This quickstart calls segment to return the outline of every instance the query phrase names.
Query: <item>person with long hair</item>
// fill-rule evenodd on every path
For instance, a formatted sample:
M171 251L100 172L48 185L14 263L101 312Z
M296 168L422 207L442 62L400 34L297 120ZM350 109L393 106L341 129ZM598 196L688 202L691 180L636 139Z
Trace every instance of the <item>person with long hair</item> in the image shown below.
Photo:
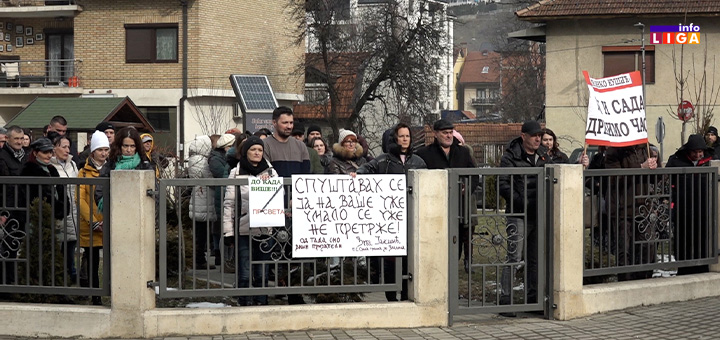
M329 150L327 141L322 137L314 137L310 142L310 146L315 150L316 150L320 158L321 165L323 166L325 174L327 173L330 162L333 156L332 150Z
M545 128L542 130L543 134L541 141L542 145L546 147L548 151L548 156L550 156L553 163L558 164L565 164L569 162L569 157L559 149L559 143L555 134L550 128Z
M107 167L103 167L102 176L109 175L111 170L153 170L149 160L145 152L143 152L143 144L139 133L134 127L126 127L119 130L115 135L114 141L110 146L110 150Z
M70 273L70 278L73 283L76 279L76 270L74 257L77 239L78 218L76 200L76 189L75 185L68 185L65 189L65 193L70 200L69 207L69 212L62 220L60 225L62 233L59 238L63 245L67 268ZM73 156L70 153L71 142L68 135L59 135L55 133L49 133L54 147L54 155L51 159L50 164L57 170L60 177L69 178L73 178L77 177L79 169L73 160Z

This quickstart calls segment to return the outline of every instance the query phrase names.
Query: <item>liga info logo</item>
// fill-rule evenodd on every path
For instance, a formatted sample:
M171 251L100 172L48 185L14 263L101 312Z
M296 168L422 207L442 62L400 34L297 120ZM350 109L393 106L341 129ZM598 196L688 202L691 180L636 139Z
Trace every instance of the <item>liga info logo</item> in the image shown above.
M700 26L694 25L691 23L687 25L678 24L677 26L650 26L650 38L652 44L700 44Z

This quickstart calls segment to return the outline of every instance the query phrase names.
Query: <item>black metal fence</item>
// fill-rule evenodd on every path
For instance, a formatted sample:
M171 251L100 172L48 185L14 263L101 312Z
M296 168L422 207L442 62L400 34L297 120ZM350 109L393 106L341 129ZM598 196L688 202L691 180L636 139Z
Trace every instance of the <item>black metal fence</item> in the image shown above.
M584 174L585 181L584 210L584 277L619 274L618 279L637 279L650 277L655 269L679 268L679 273L687 273L707 271L707 264L717 263L718 250L717 237L717 182L717 169L710 167L687 168L600 170L586 170Z
M0 293L5 293L5 297L15 294L60 295L82 295L105 296L110 294L110 256L109 245L109 190L100 190L109 187L109 178L48 178L26 177L0 177ZM102 212L97 207L100 200L104 202ZM100 223L98 216L105 216ZM45 301L41 296L37 301Z
M546 305L548 268L546 215L548 207L553 207L547 196L552 189L547 183L553 174L551 169L537 168L507 168L453 169L449 170L449 223L451 239L449 243L451 314L475 313L479 311L494 313L498 312L543 311Z
M159 224L158 291L161 298L225 296L239 296L238 304L268 304L267 296L288 294L288 303L362 301L368 292L386 292L386 296L399 299L407 297L398 295L404 280L401 269L405 260L401 257L358 257L292 258L292 221L289 215L284 226L269 228L239 237L224 237L222 231L224 221L222 205L228 187L233 187L236 193L240 192L239 186L248 184L248 179L170 179L159 181L160 219ZM291 178L284 178L286 212L290 211L292 196ZM240 211L241 199L235 199L236 211ZM237 220L232 222L237 236Z

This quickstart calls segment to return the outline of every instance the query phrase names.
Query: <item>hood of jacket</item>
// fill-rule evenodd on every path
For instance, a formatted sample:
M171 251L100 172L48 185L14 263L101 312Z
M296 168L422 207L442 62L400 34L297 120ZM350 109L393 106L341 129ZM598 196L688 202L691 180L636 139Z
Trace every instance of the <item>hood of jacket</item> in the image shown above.
M208 135L202 135L204 136L199 136L195 139L188 143L188 148L189 156L198 155L208 157L212 149L212 143Z
M154 139L152 135L148 133L144 133L140 135L141 142L145 136L149 136L151 139L151 147L149 151L145 152L146 155L149 160L152 158L151 155L151 154L154 149ZM143 143L143 152L144 150L144 141Z
M338 143L333 144L333 156L345 160L353 160L363 156L363 147L356 143L356 148L355 152L351 152L343 147Z

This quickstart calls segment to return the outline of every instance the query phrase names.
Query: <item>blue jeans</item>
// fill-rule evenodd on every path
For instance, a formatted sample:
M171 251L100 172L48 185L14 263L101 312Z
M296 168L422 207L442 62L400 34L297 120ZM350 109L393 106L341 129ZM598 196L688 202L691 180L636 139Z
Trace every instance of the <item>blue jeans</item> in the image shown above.
M260 250L260 242L251 242L250 236L244 236L240 235L238 241L238 259L239 263L238 278L238 288L245 288L249 287L251 267L252 265L252 287L267 287L268 282L267 277L269 273L269 266L266 264L251 264L251 258L253 262L266 260L270 257ZM255 296L242 296L238 297L238 303L242 305L268 305L268 295L257 295Z

